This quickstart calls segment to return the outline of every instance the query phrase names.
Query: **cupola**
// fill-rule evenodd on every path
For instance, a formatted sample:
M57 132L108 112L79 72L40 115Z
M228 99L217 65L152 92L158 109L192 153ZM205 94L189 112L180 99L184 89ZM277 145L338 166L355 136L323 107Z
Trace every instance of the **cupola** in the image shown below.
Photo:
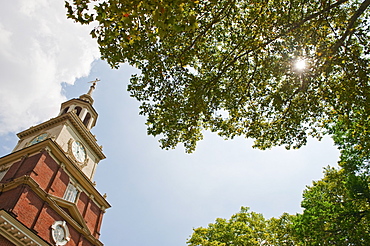
M74 112L81 120L85 126L88 130L95 126L97 119L98 115L97 113L92 106L94 101L92 97L92 94L95 88L96 84L99 80L97 79L94 81L92 81L92 84L89 90L86 94L81 95L78 99L72 99L66 102L62 103L60 111L59 116L65 114L69 112Z

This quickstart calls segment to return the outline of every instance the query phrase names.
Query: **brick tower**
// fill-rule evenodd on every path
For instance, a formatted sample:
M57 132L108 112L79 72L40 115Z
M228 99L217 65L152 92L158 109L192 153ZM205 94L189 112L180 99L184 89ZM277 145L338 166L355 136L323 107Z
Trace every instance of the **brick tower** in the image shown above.
M101 223L104 212L110 206L106 200L94 187L93 178L98 162L105 158L101 147L97 144L95 136L91 134L90 129L95 125L98 115L92 106L93 104L92 93L98 80L93 82L88 93L77 98L62 103L60 112L58 116L17 134L19 141L12 153L0 158L0 246L7 246L14 245L19 246L50 245L63 246L98 246L103 245L99 240Z

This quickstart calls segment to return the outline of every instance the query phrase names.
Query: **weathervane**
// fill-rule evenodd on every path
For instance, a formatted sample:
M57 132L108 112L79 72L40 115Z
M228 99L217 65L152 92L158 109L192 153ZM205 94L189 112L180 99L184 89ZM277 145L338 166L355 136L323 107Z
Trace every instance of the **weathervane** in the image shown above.
M94 81L91 81L87 83L92 83L92 84L87 94L88 95L90 95L91 96L94 89L95 89L96 83L100 81L97 77Z
M101 81L97 78L93 81L87 82L89 83L93 83L93 86L95 86L97 82Z

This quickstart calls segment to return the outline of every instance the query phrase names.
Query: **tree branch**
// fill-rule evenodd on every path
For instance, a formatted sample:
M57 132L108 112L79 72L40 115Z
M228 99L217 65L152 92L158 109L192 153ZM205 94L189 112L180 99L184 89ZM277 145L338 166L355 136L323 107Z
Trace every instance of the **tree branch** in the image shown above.
M278 35L264 44L268 45L275 40L280 38L300 27L305 23L310 20L311 20L328 11L350 0L340 0L335 3L327 7L320 11L310 15L305 18L299 22L294 25L286 31ZM370 0L365 0L368 1Z
M191 44L187 47L184 49L182 53L184 53L188 50L192 49L195 45L198 39L203 36L209 31L210 31L212 26L221 20L222 20L222 18L221 16L227 8L233 4L234 4L235 1L231 2L229 2L224 8L219 11L219 12L213 20L212 22L207 25L204 29L202 33L198 34Z
M344 33L341 38L337 41L332 49L333 54L334 53L338 50L340 46L342 46L346 38L354 33L355 29L353 29L353 27L356 21L364 12L369 6L370 4L370 0L365 0L351 18L345 32Z

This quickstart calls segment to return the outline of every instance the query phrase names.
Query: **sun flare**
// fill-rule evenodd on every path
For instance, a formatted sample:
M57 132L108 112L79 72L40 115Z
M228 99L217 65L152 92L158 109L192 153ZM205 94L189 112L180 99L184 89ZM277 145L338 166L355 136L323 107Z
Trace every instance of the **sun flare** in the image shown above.
M295 62L294 67L299 71L303 71L307 66L307 64L305 60L303 59L299 59Z

